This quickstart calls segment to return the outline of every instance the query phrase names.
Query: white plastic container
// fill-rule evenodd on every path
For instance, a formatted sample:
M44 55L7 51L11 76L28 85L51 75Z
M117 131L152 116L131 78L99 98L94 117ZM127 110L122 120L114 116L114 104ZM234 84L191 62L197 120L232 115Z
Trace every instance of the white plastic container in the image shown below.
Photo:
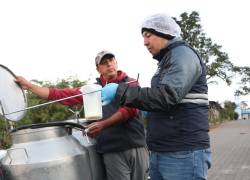
M98 120L102 119L102 110L101 93L102 85L92 84L88 84L90 85L83 85L85 86L81 87L81 91L83 94L83 101L84 107L85 119L89 121L92 120Z

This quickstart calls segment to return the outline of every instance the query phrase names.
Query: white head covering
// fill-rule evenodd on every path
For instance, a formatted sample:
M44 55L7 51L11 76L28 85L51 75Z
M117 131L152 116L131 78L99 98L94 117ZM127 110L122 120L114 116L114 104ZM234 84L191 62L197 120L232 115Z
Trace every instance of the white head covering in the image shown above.
M151 29L155 30L155 31L163 34L172 36L176 37L180 37L181 29L179 25L177 24L173 18L166 14L157 14L150 16L144 20L144 21L141 26L141 29Z

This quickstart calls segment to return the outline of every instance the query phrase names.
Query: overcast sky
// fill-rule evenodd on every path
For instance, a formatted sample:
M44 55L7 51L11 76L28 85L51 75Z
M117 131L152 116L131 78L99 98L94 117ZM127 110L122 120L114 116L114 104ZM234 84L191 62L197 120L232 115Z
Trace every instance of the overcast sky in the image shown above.
M213 42L223 46L222 50L228 53L231 61L236 65L245 66L250 66L249 55L250 29L249 22L250 12L245 0L232 1L224 0L208 0L204 1L198 0L130 0L123 1L117 0L92 0L88 1L76 0L9 0L5 1L0 1L0 63L6 66L16 74L21 75L29 80L34 79L54 82L58 79L66 78L73 76L82 80L92 79L98 75L95 68L94 59L97 53L103 49L111 51L115 54L118 62L119 68L126 72L131 76L136 77L139 72L140 76L139 82L143 86L150 86L150 80L156 69L156 63L143 45L143 40L140 33L140 25L144 18L155 13L167 13L172 16L177 17L184 12L198 11L204 31L208 37L212 38ZM235 87L227 87L222 81L220 85L215 85L209 86L209 99L220 102L227 100L234 100L233 94ZM250 102L249 95L241 99Z

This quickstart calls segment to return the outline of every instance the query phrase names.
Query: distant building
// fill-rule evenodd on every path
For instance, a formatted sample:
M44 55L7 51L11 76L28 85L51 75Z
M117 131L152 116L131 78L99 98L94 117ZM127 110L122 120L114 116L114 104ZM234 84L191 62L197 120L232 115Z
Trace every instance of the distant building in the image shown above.
M241 119L241 108L240 97L239 96L235 96L235 101L236 107L235 112L238 113L239 117L238 115L238 119Z
M242 110L241 113L241 119L250 119L250 109L245 109L247 110Z
M239 119L250 119L250 109L248 107L248 103L247 105L246 101L242 101L240 100L240 96L235 96L236 110L235 110L239 115Z

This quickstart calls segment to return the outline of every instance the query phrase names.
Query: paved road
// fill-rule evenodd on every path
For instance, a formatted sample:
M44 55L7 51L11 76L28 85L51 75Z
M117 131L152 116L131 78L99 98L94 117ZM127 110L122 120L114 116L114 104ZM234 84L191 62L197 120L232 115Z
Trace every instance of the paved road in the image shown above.
M250 180L250 120L240 120L228 122L210 131L211 145L212 153L212 167L209 172L208 180Z

